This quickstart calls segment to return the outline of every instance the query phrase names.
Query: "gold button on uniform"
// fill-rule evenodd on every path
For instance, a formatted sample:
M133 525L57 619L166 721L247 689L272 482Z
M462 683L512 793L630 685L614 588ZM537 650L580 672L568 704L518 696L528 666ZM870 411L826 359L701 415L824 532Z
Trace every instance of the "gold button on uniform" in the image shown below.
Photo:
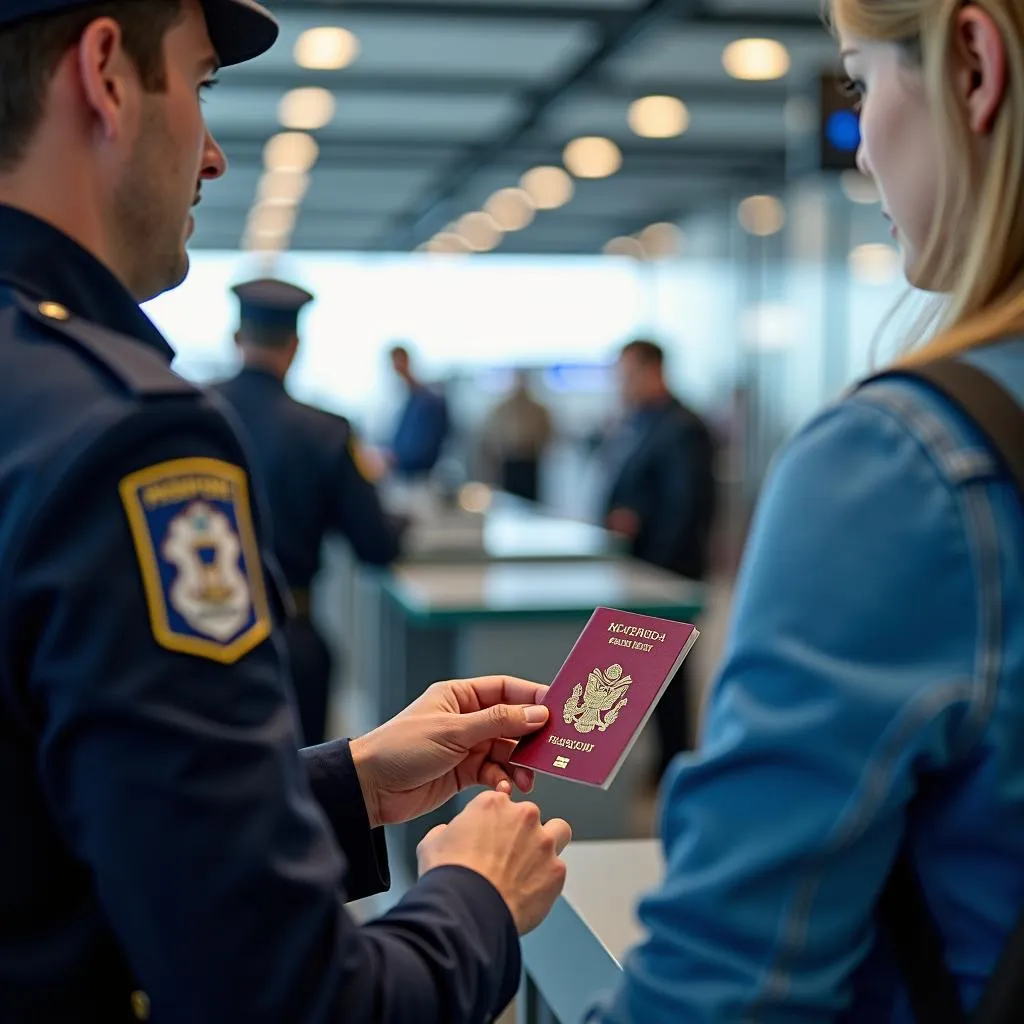
M70 319L70 314L66 307L56 302L48 301L43 301L38 306L38 310L45 317L56 320L64 321Z
M137 990L131 994L131 1001L132 1009L136 1019L140 1021L148 1021L150 1018L150 1001L145 991Z

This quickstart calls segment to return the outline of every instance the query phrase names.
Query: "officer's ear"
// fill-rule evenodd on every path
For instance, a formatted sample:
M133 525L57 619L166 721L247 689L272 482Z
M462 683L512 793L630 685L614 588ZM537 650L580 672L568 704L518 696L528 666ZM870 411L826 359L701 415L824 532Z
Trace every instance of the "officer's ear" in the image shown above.
M235 342L236 347L241 348L242 346L242 334L240 330L236 330L233 336L234 344Z
M138 76L135 66L124 48L122 27L111 17L98 17L87 25L74 51L77 62L77 70L85 100L102 130L104 141L113 141L122 131L121 127L132 106L140 107Z

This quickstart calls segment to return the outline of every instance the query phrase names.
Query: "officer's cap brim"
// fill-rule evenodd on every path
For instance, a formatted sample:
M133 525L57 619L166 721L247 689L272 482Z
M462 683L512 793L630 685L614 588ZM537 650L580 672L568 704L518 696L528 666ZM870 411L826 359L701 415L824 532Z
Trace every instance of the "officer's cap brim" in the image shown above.
M219 65L223 67L239 64L252 59L267 51L275 42L279 33L279 25L269 11L254 0L202 0L209 35L217 54Z

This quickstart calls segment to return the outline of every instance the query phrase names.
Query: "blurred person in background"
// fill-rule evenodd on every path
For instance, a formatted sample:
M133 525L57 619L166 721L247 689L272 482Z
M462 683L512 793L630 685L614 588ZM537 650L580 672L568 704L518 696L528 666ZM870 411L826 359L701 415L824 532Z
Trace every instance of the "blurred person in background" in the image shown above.
M564 881L565 822L541 822L537 805L510 800L511 783L529 789L533 776L506 764L513 741L545 722L544 686L500 676L435 684L400 715L364 736L300 750L280 629L287 607L273 568L262 501L254 500L247 450L224 401L172 372L173 350L138 304L176 286L186 277L193 210L205 185L225 174L226 160L204 123L202 97L216 71L266 52L278 34L277 23L255 0L0 0L0 666L0 1018L4 1024L88 1024L153 1019L166 1024L483 1024L496 1018L521 978L519 937L547 914ZM469 785L491 787L418 845L420 879L384 916L360 926L344 902L389 887L384 826L423 815Z
M619 991L592 1019L607 1024L703 1024L755 1020L780 1024L962 1024L978 1003L1024 910L1024 504L1014 476L1024 479L1024 21L1021 0L833 0L831 7L847 74L862 103L859 167L876 182L911 285L937 295L938 320L883 377L868 380L814 419L782 450L760 501L737 587L732 627L696 755L680 758L665 781L661 819L667 869L663 883L639 905L647 939L628 957ZM993 1020L1019 1022L1024 963L1010 959L1003 980L1019 985ZM971 386L970 413L922 375L938 373ZM1002 424L977 425L998 410Z
M549 410L531 394L529 374L526 370L516 370L512 391L490 411L481 428L480 445L480 460L484 468L486 479L508 493L536 502L539 497L539 478L541 462L554 434Z
M449 412L445 397L418 380L413 371L410 353L406 347L399 345L391 348L389 356L393 370L406 387L407 397L398 419L389 451L386 456L389 466L398 477L411 480L428 476L440 460L450 428Z
M628 537L632 556L694 580L703 580L707 573L716 500L713 436L704 421L670 392L665 377L665 357L662 348L651 340L637 339L623 347L617 363L617 378L626 415L606 443L600 455L607 475L604 521L607 528ZM660 747L653 780L657 784L674 756L690 745L686 661L654 711Z
M235 377L214 387L234 409L247 435L253 471L269 510L274 554L291 594L295 612L283 626L306 745L321 743L326 735L332 662L331 651L312 620L310 602L311 586L320 568L323 540L330 533L345 537L359 561L380 566L389 564L399 553L399 526L384 512L375 487L362 467L357 439L347 419L293 400L285 390L285 379L299 351L298 319L301 311L314 298L309 292L283 281L263 279L238 284L233 291L239 303L239 327L235 337L244 365Z

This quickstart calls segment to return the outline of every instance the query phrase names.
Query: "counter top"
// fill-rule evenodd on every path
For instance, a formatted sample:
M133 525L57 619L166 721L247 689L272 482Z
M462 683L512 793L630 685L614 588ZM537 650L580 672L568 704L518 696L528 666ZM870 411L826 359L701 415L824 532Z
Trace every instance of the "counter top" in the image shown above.
M619 840L571 843L562 856L567 866L566 886L547 919L522 942L525 969L546 1002L564 1024L577 1024L600 993L614 987L627 951L642 939L644 933L635 913L639 899L659 883L663 874L663 851L658 840Z
M482 514L473 514L457 509L426 515L414 520L403 541L403 560L409 562L500 560L595 559L625 553L628 548L626 539L594 525L555 515L523 503L499 505Z
M415 563L398 565L383 581L384 588L410 618L424 622L449 622L485 618L576 617L588 615L599 605L692 622L701 613L704 603L704 586L632 559L612 558L593 561L554 560L535 562L505 562L450 564Z

